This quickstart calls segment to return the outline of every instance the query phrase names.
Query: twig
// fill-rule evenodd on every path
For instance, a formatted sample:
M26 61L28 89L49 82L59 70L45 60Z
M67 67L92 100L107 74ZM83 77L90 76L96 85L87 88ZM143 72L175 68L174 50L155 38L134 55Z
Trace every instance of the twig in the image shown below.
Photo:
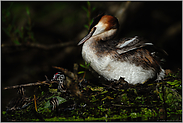
M36 97L34 94L34 99L35 111L38 112L37 108Z
M53 83L57 83L58 85L58 81L50 81L48 84L48 81L39 81L35 83L31 83L18 85L5 87L4 90L17 88L22 87L32 86L43 85L44 84L49 85Z
M74 72L74 78L75 82L78 82L78 74L77 76L78 70L78 64L75 63L74 66L73 70Z
M37 48L47 50L58 48L70 46L74 45L73 46L77 44L77 42L70 41L70 42L61 43L57 44L50 45L46 45L34 43L24 44L2 44L1 46L2 48L9 47L26 47Z

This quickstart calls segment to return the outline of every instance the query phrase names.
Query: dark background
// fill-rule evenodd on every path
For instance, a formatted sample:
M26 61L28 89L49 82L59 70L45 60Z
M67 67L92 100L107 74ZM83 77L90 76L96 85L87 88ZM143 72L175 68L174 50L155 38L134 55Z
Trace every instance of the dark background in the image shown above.
M77 46L77 44L87 33L87 28L84 26L88 24L87 12L83 8L88 8L87 2L1 2L2 13L1 14L1 64L1 109L5 109L6 104L17 94L17 89L3 90L4 87L11 86L19 84L23 84L45 80L45 76L46 74L50 80L58 70L51 67L54 66L59 66L68 69L72 71L73 63L84 63L81 56L81 46ZM179 2L90 2L90 9L96 8L91 13L91 19L102 12L116 16L118 18L120 25L120 30L118 38L131 37L138 36L143 37L163 49L169 54L166 60L165 69L169 69L176 72L178 68L182 68L182 3L181 1ZM46 50L38 47L15 46L15 44L40 44L48 46L67 42L71 42L72 45L65 47L55 48ZM28 91L30 95L30 90Z

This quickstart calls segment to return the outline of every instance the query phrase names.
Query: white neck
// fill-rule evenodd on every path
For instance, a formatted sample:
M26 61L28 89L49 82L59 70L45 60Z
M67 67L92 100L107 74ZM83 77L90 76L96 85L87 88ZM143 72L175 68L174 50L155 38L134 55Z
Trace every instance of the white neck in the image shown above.
M97 32L96 33L94 32L93 36L91 38L93 37L95 41L98 41L103 40L104 41L110 39L114 37L117 31L117 29L110 29L110 30L102 32L103 33L96 34ZM97 30L96 29L96 31L97 31Z

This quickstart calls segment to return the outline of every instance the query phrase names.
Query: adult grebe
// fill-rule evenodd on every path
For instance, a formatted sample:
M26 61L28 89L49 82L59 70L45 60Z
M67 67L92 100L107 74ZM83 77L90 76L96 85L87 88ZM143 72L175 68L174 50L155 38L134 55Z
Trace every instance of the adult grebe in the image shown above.
M132 38L128 38L124 39L116 40L113 39L118 30L119 26L118 20L114 16L108 15L98 15L100 16L96 17L90 28L89 33L77 44L79 45L83 44L82 51L82 56L84 60L88 63L90 63L90 65L97 73L101 75L109 81L118 80L119 80L121 76L126 81L130 84L134 84L141 83L141 84L151 79L161 80L165 76L165 72L161 67L159 63L155 58L154 51L153 52L149 50L148 51L148 47L153 47L153 43L148 43L143 40L141 40L136 36Z

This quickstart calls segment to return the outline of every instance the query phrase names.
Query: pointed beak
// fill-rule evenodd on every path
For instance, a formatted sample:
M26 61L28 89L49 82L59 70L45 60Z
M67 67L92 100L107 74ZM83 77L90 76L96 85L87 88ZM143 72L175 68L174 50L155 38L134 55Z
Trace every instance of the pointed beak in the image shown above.
M96 29L96 27L94 27L93 30L89 31L91 32L87 34L78 44L79 45L83 44L85 42L91 37L92 37L92 36Z

